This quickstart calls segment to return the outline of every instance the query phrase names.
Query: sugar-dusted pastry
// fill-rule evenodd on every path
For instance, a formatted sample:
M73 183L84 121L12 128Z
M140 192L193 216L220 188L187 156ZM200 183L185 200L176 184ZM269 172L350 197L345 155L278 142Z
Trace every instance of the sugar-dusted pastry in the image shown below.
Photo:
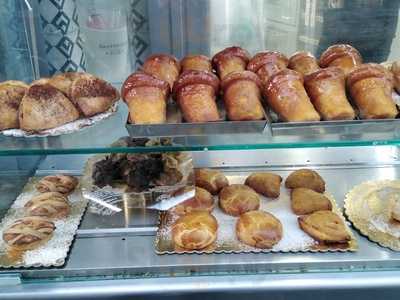
M212 63L214 68L219 76L222 81L225 77L225 76L232 72L238 72L246 70L247 63L248 63L250 58L250 54L244 49L240 47L235 46L229 47L221 51L214 55L212 59Z
M280 71L286 69L288 65L288 58L280 52L274 51L267 51L265 52L261 52L252 57L247 66L247 69L257 74L264 85L268 82L269 78Z
M223 91L223 96L228 119L234 121L257 120L264 119L264 110L261 101L261 83L258 77L255 73L248 71L243 71L241 72L233 72L224 77L221 83L221 87Z
M275 198L279 197L280 193L280 188L282 180L281 176L272 173L264 172L256 172L258 173L253 173L248 177L246 179L245 184L252 188L257 192L267 197Z
M18 113L20 103L28 88L26 84L20 81L6 81L0 83L0 130L15 128L19 128L19 124Z
M212 66L210 58L206 56L202 55L186 55L180 62L181 68L181 72L187 71L188 70L205 71L212 72Z
M37 216L32 216L30 217L25 217L17 220L7 228L3 232L3 240L7 245L10 250L15 250L19 251L35 249L49 241L53 235L55 229L55 225L49 219Z
M391 67L391 71L393 75L393 82L395 90L400 94L400 61L397 61L393 63Z
M206 190L212 194L213 195L215 195L219 193L221 189L229 185L229 181L221 171L209 169L207 168L203 168L199 169L195 169L194 173L195 177L195 182L196 186L200 187Z
M300 169L293 172L286 178L285 185L286 188L294 189L297 188L306 188L311 189L317 192L321 193L325 192L325 183L321 176L317 172L313 170L307 169Z
M74 191L74 190L78 184L78 179L74 176L58 174L59 175L51 175L43 177L38 183L37 182L36 188L40 193L53 192L57 192L63 194L69 194Z
M282 239L283 233L282 225L280 221L274 216L270 213L263 211L258 210L256 211L251 211L241 214L236 224L236 233L239 240L248 245L253 247L265 249L270 249Z
M175 244L179 247L190 250L198 250L203 249L212 244L216 240L217 236L218 223L214 216L206 211L195 211L188 213L178 219L172 226L172 238Z
M26 208L28 215L33 216L39 216L46 217L50 219L57 219L64 218L68 216L70 212L70 206L68 200L66 196L60 193L56 192L47 192L38 195L34 197L26 203L24 207Z
M219 194L219 205L223 211L227 214L234 216L238 216L244 213L249 211L258 210L260 206L260 198L256 192L251 188L245 185L239 184L232 184L222 189Z
M219 90L219 80L217 76L212 73L203 71L189 71L184 72L180 75L173 88L173 92L174 98L178 103L186 122L194 123L199 122L208 122L221 120L220 118L216 102L216 96Z
M347 230L343 221L337 214L331 211L327 210L321 210L323 211L318 211L311 214L298 217L298 222L301 229L313 238L318 241L324 243L346 243L350 241L351 237Z
M289 58L289 62L288 67L289 68L296 71L300 73L304 76L312 73L319 70L320 68L317 59L309 52L301 51L295 53Z
M319 60L319 64L322 68L331 67L335 66L340 68L346 75L354 69L358 65L362 64L362 58L360 53L355 48L350 45L344 44L336 44L338 45L333 45L327 48L321 55Z
M135 124L158 124L166 122L167 100L170 90L168 83L151 75L141 72L137 72L130 75L125 81L122 86L121 93L122 98L128 106L129 110L129 122Z
M287 69L279 72L274 75L269 79L267 84L264 89L264 93L268 104L279 116L282 121L289 122L319 121L320 117L311 102L307 94L303 85L303 77L299 72Z
M363 119L376 119L395 118L398 113L397 108L392 97L393 86L391 80L388 76L387 70L381 65L369 63L361 65L356 68L350 73L348 74L347 81L347 86L353 100L360 112L360 117Z
M173 212L179 215L183 215L189 213L193 211L202 211L204 210L210 212L213 210L214 206L214 201L213 197L208 191L204 189L199 187L195 187L195 197L192 198L187 200L180 204L172 208Z
M323 69L321 69L304 77L304 85L309 96L314 106L321 116L323 120L351 120L355 118L355 113L347 98L344 72L339 67L330 67Z
M331 210L332 206L331 202L327 197L322 194L310 189L306 188L296 188L291 191L291 207L293 211L296 215L303 215L312 213L316 211L325 210Z
M168 82L171 90L180 73L180 65L178 61L174 56L165 54L155 54L148 57L143 64L142 69L145 73L150 74L161 80Z

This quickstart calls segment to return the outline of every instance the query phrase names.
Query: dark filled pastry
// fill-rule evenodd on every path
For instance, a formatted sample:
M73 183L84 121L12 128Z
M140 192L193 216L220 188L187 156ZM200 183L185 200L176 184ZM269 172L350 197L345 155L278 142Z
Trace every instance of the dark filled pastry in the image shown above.
M212 66L210 58L206 56L202 55L186 55L180 62L181 68L181 72L187 71L188 70L203 71L212 72Z
M143 64L142 69L145 73L150 74L161 80L168 82L171 90L180 73L180 65L178 61L174 56L165 54L155 54L148 57Z
M220 191L219 196L219 205L224 212L229 215L234 216L238 216L244 213L249 211L258 210L260 206L260 198L256 192L251 188L245 185L239 184L232 184L232 185L225 187Z
M393 82L395 90L400 94L400 62L398 61L397 61L393 63L391 67L391 71L393 75Z
M278 198L280 194L280 188L282 180L282 177L276 174L265 172L256 172L258 173L253 173L248 177L246 179L245 184L252 188L258 193L264 196L272 198Z
M208 191L204 189L199 187L195 187L195 197L192 198L187 200L180 204L179 204L171 209L175 214L182 215L195 211L206 211L210 212L213 210L214 206L214 201L213 197Z
M214 68L219 76L222 81L229 73L234 72L240 72L246 70L247 63L249 62L250 56L248 52L244 49L240 47L235 46L229 47L221 51L214 55L212 59L212 63Z
M325 183L321 176L317 172L313 170L307 169L300 169L291 173L286 179L285 183L285 187L290 189L301 188L306 188L311 189L317 192L321 193L325 192Z
M184 72L180 75L173 88L173 95L179 106L186 122L194 123L199 122L208 122L221 120L220 118L216 102L216 96L219 90L219 80L217 76L212 73L203 71L189 71Z
M59 175L51 175L43 177L36 185L36 189L41 193L52 192L56 192L67 195L74 191L74 190L78 184L78 179L74 176L58 174Z
M19 123L18 112L21 101L27 90L28 86L24 83L20 81L7 81L0 83L0 130L8 129L19 128Z
M274 110L282 121L289 122L319 121L320 117L311 102L307 94L303 85L303 77L299 72L287 69L279 72L274 75L269 79L264 91L268 105Z
M319 70L320 68L317 60L310 52L300 51L292 55L289 59L288 68L289 68L296 71L300 73L304 76L312 73Z
M288 65L288 58L280 52L274 51L268 51L262 52L256 54L249 62L247 66L247 69L257 74L264 85L268 82L269 78L280 71L286 69Z
M221 189L229 185L229 184L228 180L223 173L217 170L215 170L204 168L200 168L202 169L196 169L195 172L195 180L196 186L200 187L206 190L212 194L213 195L215 195L219 193Z
M303 215L312 213L316 211L325 210L331 210L332 206L331 202L327 197L322 194L310 189L306 188L296 188L291 191L291 207L293 211L296 215Z
M56 192L47 192L38 195L34 197L26 203L24 207L26 208L28 215L33 216L39 216L46 217L50 219L57 219L64 218L68 216L70 212L70 206L68 200L66 196L60 193Z
M355 113L347 98L346 93L345 75L341 69L337 67L329 67L315 72L304 77L304 85L309 96L314 106L321 116L323 120L351 120L355 118Z
M361 65L354 69L347 77L347 86L353 100L360 112L360 117L363 119L376 119L395 118L398 113L395 103L392 97L393 86L392 77L389 77L388 72L383 66L371 63Z
M360 53L355 48L350 45L344 44L336 44L338 45L333 45L327 48L321 55L319 60L319 64L322 68L331 67L335 66L340 68L344 72L346 76L350 72L358 65L362 64L362 58Z

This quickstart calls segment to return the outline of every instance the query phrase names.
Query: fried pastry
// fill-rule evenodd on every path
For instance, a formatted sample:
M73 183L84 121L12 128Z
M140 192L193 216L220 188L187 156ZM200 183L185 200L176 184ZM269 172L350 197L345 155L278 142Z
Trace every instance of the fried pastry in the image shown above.
M240 47L234 46L225 49L221 51L214 55L212 59L212 63L215 70L216 70L219 77L222 81L230 72L240 72L246 70L247 63L249 62L250 56L248 52Z
M249 62L247 66L247 69L257 74L264 85L266 85L270 77L282 70L286 69L288 65L288 58L280 52L274 51L268 51L262 52L256 54Z
M251 211L241 214L236 224L236 233L239 240L248 245L253 247L265 249L270 249L282 239L283 233L282 224L276 217L266 211Z
M1 83L0 84L0 130L8 129L19 128L19 121L18 114L20 103L28 88L26 84L20 81L6 81Z
M187 200L180 204L172 208L173 212L179 215L183 215L194 211L202 211L204 210L210 212L213 210L214 206L214 201L213 197L208 191L204 189L199 187L195 187L195 197L192 198Z
M331 202L327 197L322 194L310 189L306 188L296 188L291 191L291 207L293 211L297 215L304 215L312 213L317 211L324 210L331 210L332 206Z
M78 184L78 179L74 176L58 174L59 175L51 175L43 177L38 183L37 182L36 188L40 193L53 192L57 192L65 195L70 193L74 191L74 190Z
M393 63L391 67L391 71L393 75L393 82L395 90L400 94L400 61L397 61Z
M63 194L56 192L47 192L38 195L29 200L24 206L27 210L28 215L33 216L39 216L46 217L50 219L57 219L64 218L68 216L70 212L70 206L67 199Z
M272 173L262 172L257 173L253 173L248 177L246 179L245 184L252 188L257 192L267 197L274 198L279 197L280 193L280 187L282 180L281 176Z
M156 54L148 57L143 64L142 69L145 73L150 74L161 80L168 82L171 90L179 75L180 71L180 65L178 61L174 56L165 54Z
M229 185L228 179L227 179L223 173L217 170L215 170L204 168L200 168L202 169L195 169L195 182L196 186L200 187L206 190L212 194L213 195L215 195L219 193L221 189Z
M346 243L350 241L351 237L347 230L343 221L339 216L331 211L325 211L318 211L311 214L298 217L298 222L301 229L313 238L318 241L324 243Z
M285 182L285 187L290 189L301 188L307 188L315 191L321 193L325 192L325 183L321 176L315 171L307 169L300 169L291 173L287 178Z
M180 62L181 68L181 72L187 71L188 70L203 71L212 72L212 67L211 60L207 56L201 55L188 55L183 58Z
M344 44L336 44L338 45L333 45L327 48L321 55L319 60L319 64L322 68L331 67L336 66L334 67L339 67L343 71L346 76L357 66L362 64L362 58L360 53L355 48L350 45Z
M289 60L288 68L289 68L296 71L300 73L304 76L310 74L319 70L320 68L316 59L310 52L306 52L302 51L301 52L297 52L290 57Z
M225 187L220 191L219 196L219 205L224 212L229 215L234 216L238 216L244 213L249 211L258 210L260 206L260 199L257 193L251 188L245 185L239 184L232 184L232 185Z

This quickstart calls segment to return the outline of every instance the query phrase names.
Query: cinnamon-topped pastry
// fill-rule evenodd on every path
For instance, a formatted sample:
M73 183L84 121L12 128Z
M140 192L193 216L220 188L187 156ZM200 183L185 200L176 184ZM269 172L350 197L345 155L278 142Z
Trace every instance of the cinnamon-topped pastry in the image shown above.
M165 54L155 54L148 57L143 64L142 69L145 73L150 74L161 80L168 82L171 90L180 73L180 65L178 61L174 56Z
M232 46L234 47L229 47L221 51L214 55L212 59L212 63L220 78L222 81L230 72L240 72L246 70L247 63L248 63L250 58L250 54L246 50L242 48L237 46Z
M180 75L173 88L173 92L174 98L177 102L183 114L184 119L188 122L194 123L195 122L207 122L220 120L220 118L216 102L216 96L219 90L219 80L217 76L210 72L189 70L184 72Z
M294 53L289 59L289 63L287 67L298 72L304 75L307 75L319 70L320 68L317 59L309 52L302 51Z
M189 70L203 71L212 72L212 66L210 58L204 55L186 55L180 62L181 68L181 72L183 72Z
M17 220L7 228L3 232L3 239L9 248L11 250L15 250L19 251L35 249L49 241L53 235L55 228L54 223L45 218L37 216L32 216L30 217L25 217Z
M18 112L20 103L28 88L28 86L24 82L18 81L7 81L0 83L0 130L15 128L19 128L19 123Z
M261 103L261 82L255 73L248 71L244 71L240 72L233 72L224 77L221 83L221 87L223 91L223 96L228 119L234 121L259 120L264 118L264 110Z
M245 185L239 184L233 184L224 188L223 188L219 194L219 204L222 210L227 214L234 216L238 216L246 212L254 210L258 210L260 206L260 198L256 192L251 188Z
M276 51L267 51L265 52L261 52L256 54L249 62L247 66L247 69L257 74L261 80L263 84L266 84L269 78L278 72L287 68L289 62L287 57L281 53Z
M24 206L27 210L28 215L33 216L39 216L46 217L50 219L58 219L63 218L68 216L70 211L70 207L67 198L63 194L56 192L48 192L37 195L30 200Z
M346 75L354 69L358 65L362 64L362 58L360 53L355 48L350 45L344 44L336 44L338 45L333 45L327 48L321 55L319 60L319 64L322 68L331 67L335 66L341 68Z
M195 169L195 180L196 186L198 186L206 190L212 194L213 195L215 195L219 193L221 189L229 185L229 182L225 175L220 171L206 168L203 168L199 169Z
M204 189L199 187L195 187L195 196L192 198L187 200L180 204L179 204L173 208L172 209L173 212L179 215L183 215L189 213L193 211L202 211L204 210L210 212L213 210L214 206L214 201L213 197L208 191Z
M43 177L37 184L36 187L37 190L42 193L51 192L57 192L65 195L70 193L74 191L74 190L78 184L78 179L74 176L58 174L59 175L51 175Z

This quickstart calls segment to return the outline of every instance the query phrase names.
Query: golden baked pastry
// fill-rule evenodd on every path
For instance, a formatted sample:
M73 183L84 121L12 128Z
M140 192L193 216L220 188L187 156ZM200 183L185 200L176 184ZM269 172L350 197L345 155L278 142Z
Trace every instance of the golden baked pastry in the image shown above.
M236 224L236 233L239 240L248 245L258 248L267 249L271 248L281 240L283 235L283 231L281 222L277 218L271 214L267 212L258 210L259 211L251 211L241 214Z
M295 188L306 188L311 189L317 192L321 193L325 192L325 183L321 176L315 171L308 169L300 169L291 173L287 178L285 182L286 188L294 189Z
M342 219L336 214L331 211L325 211L318 211L311 214L298 217L298 222L301 229L317 241L325 243L346 243L351 240L351 236L347 231L344 223Z
M7 81L0 83L0 130L16 128L19 128L19 122L18 115L19 107L20 103L28 88L26 84L20 81Z
M212 59L212 63L214 68L219 76L222 81L229 73L234 72L240 72L246 70L247 63L249 62L250 56L248 52L244 49L240 47L235 46L229 47L221 51L214 55Z
M310 189L306 188L296 188L291 191L291 207L293 211L297 215L304 215L312 213L316 211L325 210L332 210L332 206L331 202L327 197L322 194Z
M212 194L213 195L215 195L219 193L221 189L229 185L229 184L228 180L223 173L217 170L207 169L208 168L204 168L200 169L196 169L194 173L195 175L195 182L196 186L200 187L206 190Z
M316 59L310 52L301 51L295 53L289 58L289 62L288 67L289 68L298 72L304 75L307 75L319 70L320 68Z
M355 48L350 45L344 44L336 44L338 45L333 45L327 48L321 55L319 60L319 64L322 68L331 67L335 66L340 68L346 75L352 71L356 67L362 64L362 58L360 53Z
M400 94L400 61L397 61L393 63L391 67L391 71L393 75L393 82L395 90Z
M187 71L188 70L203 71L212 72L212 67L211 60L207 56L201 55L186 55L180 62L181 68L181 72Z
M279 197L280 193L280 186L282 181L282 177L276 174L265 172L252 173L252 174L246 178L245 184L252 188L257 192L267 197L274 198Z
M24 206L27 210L28 215L33 216L39 216L46 217L50 219L57 219L64 218L68 216L70 211L70 207L67 198L63 194L56 192L48 192L37 195L30 200Z
M389 210L388 208L389 215L389 219L399 222L400 222L400 201L399 197L391 197L389 200Z
M210 212L213 210L214 206L214 201L213 197L208 191L204 189L199 187L195 187L195 197L192 198L187 200L180 204L172 208L173 212L179 215L183 215L189 213L193 211L202 211L204 210Z
M238 216L244 213L249 211L258 210L260 206L260 198L256 192L251 188L245 185L239 184L232 184L222 189L219 194L219 205L223 211L227 214L234 216Z
M266 51L258 53L252 57L247 66L247 69L257 74L264 85L267 84L268 80L275 74L282 70L287 68L289 62L287 57L281 53L276 51Z
M68 194L74 191L74 190L78 184L78 179L74 176L58 174L59 175L51 175L43 177L37 184L36 187L37 190L42 193L51 192L57 192L63 194Z
M45 218L37 216L32 216L30 217L25 217L17 220L11 225L3 231L3 239L5 243L6 243L10 250L16 250L20 251L27 250L31 250L37 248L45 243L50 240L56 227L55 227L54 223Z
M175 244L179 247L190 250L198 250L203 249L212 244L216 240L217 236L218 223L214 216L206 211L194 211L189 213L188 213L181 217L173 224L172 229L172 238Z
M174 56L165 54L155 54L148 57L143 64L142 69L145 73L150 74L161 80L168 82L171 90L179 75L180 71L180 65L178 61Z

